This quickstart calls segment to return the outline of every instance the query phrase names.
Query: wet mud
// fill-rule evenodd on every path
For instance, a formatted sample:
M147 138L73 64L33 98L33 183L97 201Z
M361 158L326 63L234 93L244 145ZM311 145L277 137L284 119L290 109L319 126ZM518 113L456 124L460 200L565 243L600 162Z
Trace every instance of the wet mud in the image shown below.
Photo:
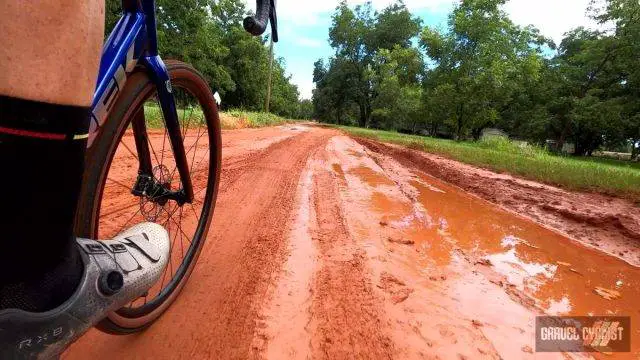
M577 221L544 209L543 200L557 197L566 205L595 195L570 193L543 185L484 173L486 182L492 181L494 198L476 191L462 179L478 179L483 170L451 177L453 163L437 163L398 148L352 139L332 130L298 126L253 130L226 131L223 135L223 168L221 190L212 231L196 269L179 299L158 322L142 334L114 337L92 331L69 349L64 358L172 359L177 357L204 358L302 359L383 358L404 359L637 358L640 354L640 331L632 330L632 354L571 354L535 353L535 317L539 315L631 315L633 324L639 320L640 270L632 265L637 251L630 239L618 241L622 228L581 220L582 231L590 236L588 242L581 238ZM540 202L528 201L529 208L509 207L499 194L523 187L535 192ZM600 206L599 213L616 213L627 205L613 198L607 206ZM114 192L113 207L119 204Z

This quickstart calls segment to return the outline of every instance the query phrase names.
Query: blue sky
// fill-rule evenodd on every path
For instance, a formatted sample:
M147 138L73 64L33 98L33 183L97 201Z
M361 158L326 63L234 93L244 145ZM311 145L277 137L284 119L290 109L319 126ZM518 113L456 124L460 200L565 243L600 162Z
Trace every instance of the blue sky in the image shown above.
M302 98L311 98L311 92L314 86L312 80L313 63L320 58L328 58L334 53L328 42L328 30L331 24L331 15L340 0L317 0L313 1L279 0L277 5L279 22L280 41L275 48L275 55L285 60L287 73L292 76L292 82L298 86ZM505 5L504 9L515 23L522 25L534 24L545 35L558 42L562 39L562 34L577 26L594 26L585 13L590 0L511 0ZM413 13L422 19L424 25L435 26L445 26L448 14L457 0L404 0L405 3ZM372 0L374 8L380 10L395 0ZM365 0L347 0L350 5L361 4ZM252 9L256 6L253 0L249 0L248 8Z

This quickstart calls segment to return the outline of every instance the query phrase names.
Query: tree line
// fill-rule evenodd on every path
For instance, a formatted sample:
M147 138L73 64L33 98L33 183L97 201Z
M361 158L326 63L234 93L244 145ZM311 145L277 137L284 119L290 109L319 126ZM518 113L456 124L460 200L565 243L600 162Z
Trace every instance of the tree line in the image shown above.
M166 59L178 59L191 64L202 73L214 91L218 91L222 98L224 108L239 108L256 111L264 110L269 67L269 51L266 45L268 37L254 37L244 31L241 20L248 14L243 0L156 0L156 7L159 48L160 55ZM311 118L313 109L311 102L307 100L299 101L299 93L297 88L285 73L285 59L279 58L274 60L270 106L270 111L281 116L291 118ZM122 14L121 0L106 0L106 34L108 35Z
M413 15L401 0L376 13L369 2L351 9L344 0L333 13L328 39L335 52L327 61L320 59L315 64L313 77L316 87L313 94L314 114L322 121L459 139L479 139L484 129L496 126L513 137L544 145L549 139L557 150L566 143L574 143L576 155L589 155L597 149L631 151L637 159L640 142L640 3L636 0L602 0L591 3L589 14L600 25L600 31L580 27L567 32L559 45L546 38L533 26L517 26L502 9L507 0L464 0L458 3L449 15L446 29L423 26L421 19Z

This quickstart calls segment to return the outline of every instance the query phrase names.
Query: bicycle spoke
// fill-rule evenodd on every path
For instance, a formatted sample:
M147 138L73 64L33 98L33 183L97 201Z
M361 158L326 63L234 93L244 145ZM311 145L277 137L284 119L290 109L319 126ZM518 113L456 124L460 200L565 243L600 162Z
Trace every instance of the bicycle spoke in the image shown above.
M200 219L195 209L192 204L189 204L189 205L191 208L194 214L195 215L198 222L200 221Z
M159 291L162 291L164 285L164 281L166 277L167 269L168 271L169 266L165 266L165 267L162 278L160 288L161 290ZM170 245L170 252L169 263L171 263L171 251L172 245ZM174 239L175 241L176 234L174 234Z
M193 169L198 169L200 164L205 158L206 156L207 158L208 152L205 152Z
M194 194L194 196L193 203L203 205L203 200L196 199L195 196ZM202 190L204 190L203 188Z
M147 141L149 145L150 146L155 159L156 159L156 161L159 165L161 164L156 153L154 148L151 142L151 140L147 133Z
M140 213L142 209L138 209L125 223L120 229L118 232L118 233L122 232L133 218Z
M196 200L196 196L201 193L209 187L205 187L201 189L194 193L194 200Z
M193 170L191 171L191 175L195 175L199 173L203 172L207 170L207 164L203 164L205 165L201 167L198 166L194 167L198 169L197 170ZM199 165L198 163L197 165Z
M206 152L200 160L193 166L193 170L189 173L194 176L199 173L206 171L209 165L207 153ZM203 164L202 163L205 159L207 157L207 161ZM199 165L202 164L202 166Z
M128 147L124 141L125 140L121 140L120 142L131 155L135 157L135 159L139 161L139 159L137 155Z
M200 138L199 136L196 140L196 143L194 153L193 151L192 161L189 167L191 169L193 169L193 165L195 158L195 157L197 153L197 144ZM191 173L190 174L191 176Z
M169 252L170 252L169 259L170 274L170 279L174 278L173 277L174 272L173 271L173 251L175 243L175 241L177 237L177 232L172 242L171 241Z
M164 157L165 145L167 136L167 132L166 127L165 125L163 137L163 141L161 153L161 158L162 160L159 165L162 165L163 163Z
M182 235L180 241L180 242L182 258L184 258L184 248L182 239ZM180 209L179 220L180 224L182 221L182 214L183 216L182 206Z
M112 182L128 190L132 190L130 189L132 188L118 181L114 180L110 178L107 178L107 180Z
M181 127L182 127L181 132L183 140L185 139L186 129L184 121L183 120ZM186 111L186 108L183 108L182 114L183 113L182 119L184 120L184 115Z
M195 149L192 157L192 161L190 167L188 167L192 170L190 171L190 175L194 175L193 166L194 161L197 153L197 145L200 139L206 132L201 132L202 128L200 126L198 129L198 134L196 140L189 149L186 154L187 154L193 149ZM208 152L206 150L205 153L201 159L199 161L198 165L206 156ZM173 169L171 177L173 177L173 175L177 169L177 164L176 167Z
M204 132L201 133L202 128L200 126L198 129L198 134L196 135L197 137L195 142L193 143L185 154L189 154L189 153L194 147L195 145L195 151L193 152L197 152L197 143L202 136L203 135L206 133Z
M131 204L133 205L129 205L122 207L116 209L107 213L101 213L101 217L107 217L115 214L125 210L129 209L133 207L139 206L139 204Z
M184 112L187 110L183 110L183 125L184 123L183 132L183 141L187 142L186 141L186 133L188 132L190 121L191 123L191 118L193 110L193 106L192 108L191 106L189 114L188 122L185 122L184 119Z
M193 150L195 144L196 148L197 148L197 143L202 135L200 135L200 128L198 133L199 135L194 143L185 154L185 156L188 155L192 148ZM177 163L176 165L172 171L171 172L171 179L174 176L177 169ZM194 151L194 155L197 151L197 149ZM202 134L204 134L203 132Z
M182 209L180 208L182 207L176 204L176 206L174 210L170 213L166 210L167 209L162 208L167 214L168 215L168 219L173 217L173 216L178 209Z
M191 240L189 240L189 236L183 231L181 226L180 225L176 223L174 219L171 219L171 221L173 221L175 225L179 227L178 228L183 235L184 235L186 240L191 244Z
M160 289L162 289L164 284L164 280L166 276L167 269L171 266L172 270L172 262L171 257L172 259L173 250L176 238L177 238L177 231L174 235L173 239L170 244L170 255L169 264L170 266L165 267L165 268L162 279ZM162 209L169 215L165 224L169 222L170 221L174 221L175 224L175 220L173 220L172 216L175 212L179 206L170 214L166 209ZM173 274L173 270L169 273Z

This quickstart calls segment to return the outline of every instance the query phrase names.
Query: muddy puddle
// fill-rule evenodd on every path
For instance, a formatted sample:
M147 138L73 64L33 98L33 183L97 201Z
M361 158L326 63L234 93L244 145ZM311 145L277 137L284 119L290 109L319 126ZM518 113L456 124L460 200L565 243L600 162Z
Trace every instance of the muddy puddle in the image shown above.
M461 192L457 189L430 177L421 176L419 180L411 183L419 191L418 202L424 209L425 219L417 219L406 229L417 243L427 249L433 248L434 241L445 245L449 250L442 261L446 261L458 249L476 258L478 263L488 266L506 277L507 282L516 286L535 299L537 307L552 315L600 315L610 314L635 316L640 310L638 301L640 293L640 270L620 260L577 243L541 226L494 207L483 201ZM609 300L595 293L597 288L609 289L619 293L619 299ZM431 258L428 250L425 256L427 260Z
M362 165L350 170L349 172L365 180L369 185L373 186L386 185L393 186L396 184L387 177L381 174L366 166Z
M381 225L394 231L392 242L413 246L418 253L418 263L414 265L423 277L431 273L446 274L448 284L464 292L464 287L469 285L469 272L484 274L495 285L511 295L517 294L517 301L535 314L562 315L608 315L631 316L633 325L640 316L640 270L618 259L569 239L560 234L497 207L423 173L415 173L402 192L411 194L403 199L387 195L387 186L395 184L383 174L361 166L345 172L357 176L372 188L371 197L366 201L373 212L378 214ZM640 331L635 325L632 329L632 347L635 357L639 355ZM467 298L462 294L458 300Z

